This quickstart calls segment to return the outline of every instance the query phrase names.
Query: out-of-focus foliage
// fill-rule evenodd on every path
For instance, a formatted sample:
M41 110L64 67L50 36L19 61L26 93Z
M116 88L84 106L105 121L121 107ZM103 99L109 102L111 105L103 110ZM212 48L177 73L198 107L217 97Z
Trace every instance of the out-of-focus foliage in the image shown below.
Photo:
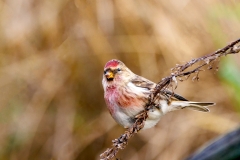
M111 145L111 140L123 133L124 129L115 123L108 113L103 98L103 93L101 82L104 63L113 58L121 60L136 73L156 82L170 73L170 68L175 65L214 51L229 42L239 38L240 32L239 1L209 1L205 0L193 1L186 0L178 1L151 0L147 1L119 0L120 1L102 0L51 1L47 0L6 0L0 2L0 129L0 159L32 159L64 159L68 160L83 159L98 159L99 154ZM212 101L218 104L211 108L211 112L206 114L187 110L171 113L163 117L155 128L140 132L136 137L132 138L127 148L118 155L123 159L157 159L166 160L183 159L202 145L207 141L236 127L240 121L237 111L234 107L237 98L236 93L230 92L231 85L224 86L221 79L228 77L230 84L238 78L226 76L230 71L223 66L220 77L216 71L207 71L200 74L200 82L187 81L179 84L177 92L189 99L196 101ZM231 55L239 69L240 55Z
M227 88L229 93L232 95L231 100L232 100L234 105L238 111L239 113L240 111L240 63L237 64L237 61L239 61L239 59L235 59L232 57L228 57L230 58L227 58L223 61L222 61L220 73L221 78L228 84Z

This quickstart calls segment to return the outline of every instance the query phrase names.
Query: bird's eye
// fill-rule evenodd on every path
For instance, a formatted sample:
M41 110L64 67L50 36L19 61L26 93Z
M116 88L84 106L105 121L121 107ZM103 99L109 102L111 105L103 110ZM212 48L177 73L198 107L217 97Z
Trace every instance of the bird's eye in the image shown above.
M104 73L105 74L108 72L105 70Z
M119 68L117 68L118 73L120 71L122 70Z

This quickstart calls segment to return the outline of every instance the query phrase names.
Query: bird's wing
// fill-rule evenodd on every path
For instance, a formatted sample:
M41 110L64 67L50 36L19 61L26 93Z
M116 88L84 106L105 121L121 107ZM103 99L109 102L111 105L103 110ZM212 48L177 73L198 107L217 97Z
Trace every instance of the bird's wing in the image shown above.
M130 81L135 85L135 86L143 88L150 90L150 91L154 89L156 85L155 83L145 78L140 76L136 76L135 78Z
M156 87L156 83L153 82L145 78L140 76L135 76L137 77L131 80L131 81L135 86L147 89L150 91L154 91L152 90ZM188 100L181 96L177 94L172 92L169 90L165 90L161 92L161 94L166 96L167 97L171 97L171 99L175 100L184 101L188 101Z
M166 90L162 92L168 95L169 96L173 96L171 98L175 99L174 98L176 99L174 100L184 101L188 101L188 100L181 96L168 90Z

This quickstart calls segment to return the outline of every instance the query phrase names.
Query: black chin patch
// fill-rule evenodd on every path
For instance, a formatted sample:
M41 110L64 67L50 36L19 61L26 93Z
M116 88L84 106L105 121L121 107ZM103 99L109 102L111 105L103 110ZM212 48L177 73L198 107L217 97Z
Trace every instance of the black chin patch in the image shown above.
M107 81L113 81L114 78L107 78Z

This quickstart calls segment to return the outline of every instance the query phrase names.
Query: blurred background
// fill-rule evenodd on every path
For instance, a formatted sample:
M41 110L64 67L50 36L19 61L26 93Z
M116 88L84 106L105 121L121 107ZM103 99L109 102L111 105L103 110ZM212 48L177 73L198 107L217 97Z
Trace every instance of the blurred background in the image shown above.
M65 0L60 1L38 0L5 0L0 2L0 129L0 160L8 160L51 160L74 160L99 159L99 154L112 145L110 141L122 134L125 130L113 120L107 110L103 97L103 91L101 83L104 64L109 60L115 58L121 60L134 72L156 82L169 75L171 68L178 64L182 64L190 60L215 51L240 37L240 1L234 0L204 0L192 1L188 0L174 1L154 0L144 1L122 0L117 1L107 0L77 0L73 1ZM131 139L127 148L118 154L118 158L129 160L176 160L183 159L211 140L238 127L240 120L240 54L223 57L219 64L220 70L200 72L200 82L190 80L179 82L176 92L193 101L206 101L217 102L216 106L211 107L211 113L204 113L188 110L183 110L165 115L155 128L143 131Z

